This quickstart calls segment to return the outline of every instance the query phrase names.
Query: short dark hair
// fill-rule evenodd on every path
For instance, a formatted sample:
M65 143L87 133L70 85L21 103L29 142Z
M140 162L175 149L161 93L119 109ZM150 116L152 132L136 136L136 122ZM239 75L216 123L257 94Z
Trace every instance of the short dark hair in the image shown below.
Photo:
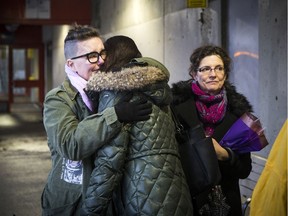
M142 57L142 55L134 41L129 37L121 35L119 35L111 37L104 42L104 46L107 53L107 55L104 63L102 66L101 70L108 71L114 71L119 70L127 64L134 58L138 58Z
M67 36L65 37L64 44L64 51L65 57L66 59L71 58L77 53L77 42L86 40L95 37L99 37L100 39L100 35L98 31L95 27L87 25L82 25L74 24L74 25L68 32Z
M227 79L228 79L230 71L231 68L230 68L232 60L224 49L220 47L212 45L204 45L206 46L202 46L194 50L190 57L190 63L189 74L196 73L199 67L200 63L202 59L208 56L215 55L219 56L222 60L224 64L225 72Z

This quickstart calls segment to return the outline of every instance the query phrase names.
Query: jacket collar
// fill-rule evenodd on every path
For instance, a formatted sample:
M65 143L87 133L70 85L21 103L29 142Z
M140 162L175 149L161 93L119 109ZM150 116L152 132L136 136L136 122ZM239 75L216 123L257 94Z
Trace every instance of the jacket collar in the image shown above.
M78 94L79 94L78 90L73 86L67 76L62 84L62 87L67 93L71 100L76 100L77 93Z

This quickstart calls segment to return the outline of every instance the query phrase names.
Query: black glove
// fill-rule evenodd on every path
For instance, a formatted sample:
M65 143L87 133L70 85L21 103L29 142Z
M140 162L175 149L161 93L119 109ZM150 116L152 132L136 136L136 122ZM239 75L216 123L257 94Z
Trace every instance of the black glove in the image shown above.
M127 95L122 101L115 105L115 111L117 115L119 121L122 122L127 123L139 121L144 121L149 119L152 112L152 105L150 102L149 104L147 100L140 100L132 102L127 102L131 99L132 95Z

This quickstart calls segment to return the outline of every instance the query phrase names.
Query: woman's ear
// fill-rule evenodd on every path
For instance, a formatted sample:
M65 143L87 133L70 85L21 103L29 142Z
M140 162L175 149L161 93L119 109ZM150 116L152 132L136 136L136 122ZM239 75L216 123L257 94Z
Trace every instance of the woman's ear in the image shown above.
M189 74L192 78L192 79L196 80L197 76L197 72L191 72L193 71L189 72Z
M73 61L69 59L66 61L66 65L72 70L75 71L75 66Z

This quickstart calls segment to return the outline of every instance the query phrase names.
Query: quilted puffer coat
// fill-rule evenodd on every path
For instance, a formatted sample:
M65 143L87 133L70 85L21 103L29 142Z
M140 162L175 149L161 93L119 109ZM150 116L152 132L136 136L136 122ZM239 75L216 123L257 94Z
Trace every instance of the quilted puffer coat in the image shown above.
M82 215L146 215L153 216L157 215L174 216L189 216L193 215L193 209L188 187L179 158L178 147L175 138L174 126L169 107L172 97L171 91L168 85L169 72L162 64L151 58L142 58L138 59L134 59L135 63L117 72L97 73L88 81L88 90L100 91L98 111L114 105L128 92L133 92L133 98L130 100L137 100L141 97L144 97L152 103L152 113L149 120L139 122L132 124L126 124L116 138L99 150L95 158L95 168L92 174L84 203L82 207ZM107 212L108 206L113 204L113 212Z

